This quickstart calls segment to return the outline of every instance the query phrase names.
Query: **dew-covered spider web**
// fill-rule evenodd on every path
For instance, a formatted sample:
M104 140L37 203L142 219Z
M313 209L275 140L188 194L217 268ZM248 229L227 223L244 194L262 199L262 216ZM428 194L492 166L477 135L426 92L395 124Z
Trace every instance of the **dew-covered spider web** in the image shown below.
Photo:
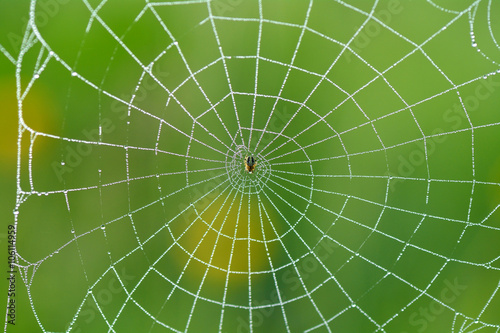
M6 43L0 49L15 70L19 123L17 174L17 202L15 210L17 263L16 326L6 323L3 331L82 332L500 332L500 2L491 0L463 1L370 0L365 1L189 0L183 1L31 0L18 51ZM256 161L254 173L244 171L247 155Z

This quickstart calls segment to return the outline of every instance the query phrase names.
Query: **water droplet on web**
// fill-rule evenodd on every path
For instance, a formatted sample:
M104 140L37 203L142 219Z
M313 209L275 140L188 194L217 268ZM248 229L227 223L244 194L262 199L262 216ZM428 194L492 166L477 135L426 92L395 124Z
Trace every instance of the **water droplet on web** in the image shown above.
M489 76L485 75L484 74L483 79L487 79L487 77Z
M74 77L77 76L77 72L72 72L72 74L70 74Z
M102 224L101 227L102 230L106 230L104 229L106 228L104 224Z
M73 229L71 229L71 233L74 234L75 234L75 230Z
M61 165L63 165L64 167L65 163L64 161L63 161L61 161Z
M496 69L498 70L495 72L500 73L500 69Z
M477 43L475 42L473 42L472 45L472 47L477 47Z
M34 77L36 79L40 78L39 77L39 74L35 74Z
M50 56L54 56L54 52L52 51L50 51L49 54Z

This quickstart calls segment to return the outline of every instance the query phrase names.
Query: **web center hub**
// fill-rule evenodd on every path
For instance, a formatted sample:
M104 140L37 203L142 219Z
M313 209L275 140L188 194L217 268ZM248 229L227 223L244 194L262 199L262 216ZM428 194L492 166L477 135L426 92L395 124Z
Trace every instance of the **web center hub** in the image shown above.
M265 187L271 173L271 166L264 156L251 151L246 147L241 145L239 146L235 146L235 149L227 154L225 164L226 169L231 185L238 191L248 194L253 194L261 192Z

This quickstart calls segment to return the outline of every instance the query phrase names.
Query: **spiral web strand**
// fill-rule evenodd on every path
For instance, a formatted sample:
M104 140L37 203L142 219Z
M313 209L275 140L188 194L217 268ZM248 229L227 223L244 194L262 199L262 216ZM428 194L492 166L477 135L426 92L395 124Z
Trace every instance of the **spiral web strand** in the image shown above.
M490 0L466 1L447 5L442 1L378 1L354 2L313 0L300 2L246 1L135 1L126 9L116 0L59 2L43 24L36 20L46 8L41 1L31 0L28 23L18 55L0 44L0 51L16 68L19 127L15 218L19 275L34 322L24 324L43 332L282 332L399 332L403 331L500 332L500 281L498 144L500 67L498 4ZM30 107L40 86L50 87L56 100L51 109ZM253 175L245 171L246 156L253 156L257 163ZM425 19L411 16L415 6L429 14ZM37 121L36 112L49 120ZM15 330L6 323L3 331Z

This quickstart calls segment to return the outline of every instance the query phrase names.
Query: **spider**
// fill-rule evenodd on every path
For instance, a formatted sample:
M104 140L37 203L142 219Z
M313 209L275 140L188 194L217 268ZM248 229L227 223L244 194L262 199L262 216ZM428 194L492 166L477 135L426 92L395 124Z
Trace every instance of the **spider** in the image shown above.
M255 165L256 167L257 163L254 157L252 156L246 156L245 159L245 169L248 173L253 174L254 170L255 170Z

